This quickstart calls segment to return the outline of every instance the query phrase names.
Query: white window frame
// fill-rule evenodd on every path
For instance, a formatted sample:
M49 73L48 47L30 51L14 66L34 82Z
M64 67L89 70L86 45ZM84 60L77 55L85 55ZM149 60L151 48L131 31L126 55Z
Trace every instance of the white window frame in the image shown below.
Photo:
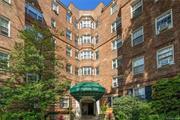
M112 50L117 50L117 49L122 47L123 43L124 42L120 39L114 39L116 40L112 41L111 45L112 43ZM121 46L118 47L118 42L120 44L121 41Z
M70 100L69 97L63 97L63 98L60 98L60 106L61 108L66 109L69 108L70 105ZM68 105L64 106L64 103ZM64 102L62 103L62 102ZM63 104L63 105L62 104Z
M69 10L66 14L66 21L70 23L72 23L72 15ZM68 16L69 14L70 16ZM67 18L69 17L69 19Z
M59 14L59 8L58 3L57 3L53 0L52 3L52 10L57 14Z
M123 79L123 77L121 76L115 76L117 77L113 77L112 82L112 88L118 88L119 87L121 82L119 81Z
M145 56L139 56L141 57L137 57L132 60L132 71L133 75L142 74L144 73L145 67L145 62L144 57ZM134 68L138 66L134 66L134 65L137 60L140 60L143 59L143 62L144 64L141 65L144 65L143 70L143 72L137 73L135 73ZM139 66L140 66L140 65L139 64Z
M9 4L11 4L11 0L2 0L5 2Z
M114 3L113 3L111 7L110 12L111 15L118 11L118 6L116 2Z
M2 16L0 16L0 19L2 19L8 22L8 27L7 25L8 33L7 37L10 37L11 29L11 21L9 19ZM6 36L7 35L1 34L0 35Z
M157 49L156 58L157 64L157 68L160 68L164 66L169 65L175 64L174 53L174 45L170 45L165 47L164 47L158 50ZM169 48L172 48L172 61L168 64L164 65L160 65L159 62L159 55L160 53L159 52L163 50L164 48L164 50Z
M112 69L116 69L120 66L119 61L122 60L122 56L121 56L119 57L118 57L112 60ZM114 66L115 63L115 68Z
M69 52L70 54L69 58L70 57L72 57L72 48L70 46L66 46L66 52ZM70 48L70 52L69 50ZM67 56L67 53L66 54Z
M146 98L145 87L141 87L137 88L134 88L133 91L133 96L143 99L145 99ZM141 93L142 93L142 94L141 95Z
M131 34L131 45L132 47L140 44L144 42L144 28L143 26L140 27L134 30ZM141 35L143 38L143 39L140 43L136 44L134 44L134 39L135 41L134 34L140 31L141 29L142 31L142 35ZM135 38L141 37L139 36Z
M70 29L66 29L66 39L71 40L72 40L72 31ZM70 37L70 38L67 37L67 33L69 32L70 34L69 33Z
M130 10L131 8L131 18L133 18L133 12L138 9L138 8L142 6L142 12L143 10L143 0L134 0L134 2L132 4ZM133 7L138 3L140 2L141 3L137 8L133 10Z
M7 67L11 66L9 65L9 61L10 55L8 53L2 52L0 50L0 54L1 53L5 55L7 55L7 61L8 59L7 63ZM0 72L1 70L5 70L6 69L0 68Z
M51 19L51 26L54 28L56 28L56 21L53 19Z
M167 28L164 29L169 29L173 28L173 13L172 9L169 10L163 13L155 19L155 25L156 35L160 34L163 30L162 31L158 30L157 26L158 28L157 23L165 18L169 15L171 15L171 22L170 26L169 24Z

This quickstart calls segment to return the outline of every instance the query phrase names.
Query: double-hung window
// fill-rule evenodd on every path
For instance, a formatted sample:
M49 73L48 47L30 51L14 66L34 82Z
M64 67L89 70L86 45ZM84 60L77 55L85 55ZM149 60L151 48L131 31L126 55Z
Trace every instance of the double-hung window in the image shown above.
M55 28L56 26L56 21L53 19L51 19L51 24L52 28Z
M7 69L9 64L8 59L9 61L9 55L5 53L0 52L0 70L6 70Z
M144 99L146 98L145 91L145 87L141 87L143 88L138 88L134 89L134 96L139 98Z
M112 80L112 87L115 88L121 86L119 85L123 85L122 84L123 79L122 76L116 76L118 77L114 77Z
M131 9L132 18L134 18L140 16L143 10L143 0L137 0L132 4Z
M137 57L139 58L135 58L132 62L132 70L134 75L142 73L144 73L144 57Z
M66 19L70 24L72 21L72 17L70 12L67 12L66 15Z
M121 47L123 44L122 40L118 39L117 39L113 41L112 42L112 50L115 50Z
M52 10L57 14L59 14L59 8L58 3L57 3L53 0L52 3Z
M167 29L169 29L173 27L173 23L172 10L169 10L167 11L158 17L156 18L155 23L156 30L156 34L158 34L163 31Z
M111 11L111 15L117 11L118 9L117 3L113 3L115 4L112 4Z
M72 40L72 32L68 29L66 29L66 37L68 40Z
M0 16L0 34L5 35L3 36L8 36L9 38L10 34L10 21L9 20L5 18Z
M138 45L139 44L143 42L144 40L144 36L143 27L141 27L139 28L134 31L133 30L132 37L132 46Z
M72 57L72 48L70 46L66 46L66 54L68 57Z
M66 63L66 72L72 74L72 65L68 63L67 65Z
M168 65L174 64L174 48L171 44L170 46L160 49L157 51L157 67L159 68L163 66Z
M117 32L117 31L121 24L121 18L118 17L116 20L117 21L114 21L111 25L111 33Z
M64 109L65 109L69 108L69 104L70 100L69 102L69 97L63 97L65 98L61 98L60 101L60 107Z
M119 57L112 60L112 69L116 69L117 68L121 65L122 65L122 57Z

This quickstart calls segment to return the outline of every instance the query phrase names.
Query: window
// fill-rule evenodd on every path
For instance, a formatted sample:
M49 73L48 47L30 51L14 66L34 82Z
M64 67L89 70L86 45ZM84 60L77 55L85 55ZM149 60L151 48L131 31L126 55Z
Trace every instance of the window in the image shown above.
M170 45L170 46L163 48L157 51L157 67L159 68L163 66L168 65L174 64L174 49L173 45Z
M122 86L122 80L123 80L122 76L116 76L118 77L114 77L112 81L112 87L115 88L120 86L121 84Z
M70 64L66 64L66 71L67 73L71 73L72 75L72 65Z
M70 102L68 97L63 97L65 98L61 98L60 101L60 107L65 109L69 108L69 102Z
M66 15L66 19L70 24L72 21L72 17L70 11L68 11Z
M9 4L11 4L11 0L2 0Z
M143 10L143 1L141 0L137 0L132 4L131 9L132 14L131 12L132 15L132 19L133 18L140 16Z
M151 86L144 86L146 87L141 87L129 89L127 91L127 95L129 95L137 97L141 99L149 99L147 100L151 99L152 91L152 90Z
M25 10L26 14L30 16L36 20L42 22L43 20L43 15L41 11L36 8L32 5L28 3L26 3Z
M170 10L164 13L158 17L156 18L155 23L156 30L156 34L158 34L163 31L167 29L169 29L173 27L173 23L172 10Z
M122 40L118 39L116 41L115 39L112 43L112 50L115 50L121 47L123 43Z
M39 75L34 73L27 73L26 76L26 81L29 82L37 82L39 79Z
M144 57L137 57L139 58L135 58L132 63L132 68L134 76L136 74L144 73Z
M144 40L144 36L143 27L141 27L139 28L134 31L133 30L132 37L132 46L138 45L139 44L143 42Z
M72 57L72 48L70 46L66 46L66 54L68 57Z
M111 8L111 15L117 11L118 9L117 3L114 3Z
M80 75L78 74L79 68L77 67L75 67L75 75Z
M72 40L72 32L68 29L66 29L66 37L68 40Z
M88 35L84 35L80 37L80 43L83 44L93 44L92 36Z
M10 36L10 21L7 19L3 17L0 17L0 34L1 34L5 36Z
M54 1L52 1L52 10L57 14L59 14L59 8L58 3L57 3Z
M93 70L95 71L95 75L99 75L99 67L97 67Z
M111 26L111 33L117 32L117 31L121 24L121 18L118 17L116 20L116 21L113 22Z
M116 58L112 60L112 69L116 69L117 68L121 65L122 65L122 57L118 57L120 58Z
M96 51L95 54L95 58L96 60L99 59L99 51Z
M134 89L134 96L140 98L141 99L145 99L146 98L145 91L145 87L141 87L143 88L138 88Z
M79 59L79 51L77 49L75 52L75 58L78 59Z
M96 25L95 22L92 21L90 17L87 17L83 18L83 19L80 23L80 29L85 28L90 28L95 29Z
M82 75L92 75L93 71L93 68L89 66L86 66L81 68L82 72Z
M85 50L80 53L80 58L83 59L92 59L93 57L93 51L89 50Z
M56 21L53 19L51 19L51 25L54 29L56 26Z
M9 59L9 55L5 53L0 52L0 70L6 70L8 68L9 64L9 61L8 63Z

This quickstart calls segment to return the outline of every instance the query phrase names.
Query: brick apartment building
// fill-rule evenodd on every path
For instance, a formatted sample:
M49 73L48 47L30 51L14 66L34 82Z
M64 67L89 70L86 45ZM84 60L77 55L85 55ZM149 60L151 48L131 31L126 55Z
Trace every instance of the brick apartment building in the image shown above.
M7 59L10 52L15 42L20 40L18 37L18 30L20 30L31 26L34 20L39 21L42 25L46 25L53 32L57 47L56 54L66 58L65 67L63 72L72 82L72 88L78 86L83 87L83 85L87 88L83 88L82 93L78 93L78 89L74 89L77 94L71 93L72 96L67 93L67 97L60 101L60 108L55 109L55 112L60 113L72 106L72 110L76 116L89 115L95 115L100 113L101 100L106 100L111 107L113 98L117 96L130 95L136 96L145 99L149 99L151 95L151 85L160 78L175 76L180 72L180 13L180 0L114 0L106 7L102 2L93 10L80 10L71 3L68 7L64 6L61 2L54 0L0 0L0 59ZM105 88L105 93L103 97L99 98L102 94L95 99L94 95L100 91L93 91L91 95L85 91L91 85L89 84L94 84L95 87L101 87ZM3 71L0 75L0 80L7 78ZM62 33L64 35L56 35L57 31ZM87 107L87 111L83 110Z

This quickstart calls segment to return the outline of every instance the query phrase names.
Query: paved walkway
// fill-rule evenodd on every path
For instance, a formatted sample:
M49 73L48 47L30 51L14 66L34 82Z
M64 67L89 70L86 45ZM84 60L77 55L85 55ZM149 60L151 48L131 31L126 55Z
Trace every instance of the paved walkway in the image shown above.
M81 120L98 120L98 117L94 116L82 116Z

